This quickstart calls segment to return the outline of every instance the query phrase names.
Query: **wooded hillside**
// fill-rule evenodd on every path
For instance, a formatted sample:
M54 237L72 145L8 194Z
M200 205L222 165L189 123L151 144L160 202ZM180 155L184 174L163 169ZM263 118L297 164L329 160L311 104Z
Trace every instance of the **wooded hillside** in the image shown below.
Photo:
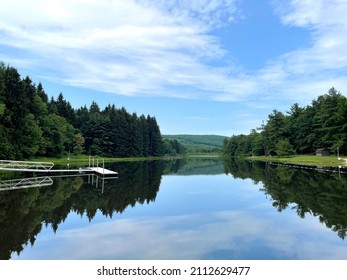
M266 122L260 128L252 130L249 135L234 135L228 140L224 141L223 154L228 157L233 156L270 155L287 156L294 153L301 154L313 154L317 149L324 148L328 149L332 153L347 154L347 98L340 93L335 88L331 88L328 93L320 96L316 99L312 101L311 105L305 107L301 107L296 102L285 114L276 110L269 114Z
M122 157L159 156L164 153L161 133L155 117L131 114L124 108L117 109L114 105L108 105L105 109L100 109L97 103L93 102L89 108L85 106L77 109L72 108L70 102L64 99L62 92L55 101L53 97L49 99L43 88L42 84L35 85L27 75L23 80L15 67L6 66L0 61L0 159L25 159L42 156L49 157L58 157L68 153L106 156L111 157Z
M187 153L218 153L222 151L223 143L226 137L218 135L193 135L184 134L180 135L163 135L163 139L176 140L185 147Z

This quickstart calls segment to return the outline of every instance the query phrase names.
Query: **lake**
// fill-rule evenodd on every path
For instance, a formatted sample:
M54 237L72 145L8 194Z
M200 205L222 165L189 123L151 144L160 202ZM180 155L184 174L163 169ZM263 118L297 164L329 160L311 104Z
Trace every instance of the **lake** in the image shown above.
M0 191L0 259L66 259L93 260L122 259L161 260L176 259L183 260L194 259L285 260L304 260L347 259L347 176L344 172L287 167L258 162L240 161L223 162L219 159L201 159L109 163L105 167L119 172L119 178L102 180L96 176L54 177L36 181L48 183L40 187ZM0 173L0 180L8 182L10 177L33 176L29 174Z

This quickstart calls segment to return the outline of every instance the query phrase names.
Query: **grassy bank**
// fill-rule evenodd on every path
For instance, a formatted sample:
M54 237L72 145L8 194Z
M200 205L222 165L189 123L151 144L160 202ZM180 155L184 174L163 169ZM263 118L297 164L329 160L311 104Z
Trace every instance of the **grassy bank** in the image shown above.
M84 155L80 155L76 156L72 156L68 157L67 156L59 158L49 157L45 157L33 158L29 160L32 161L47 162L51 162L57 165L64 165L69 163L71 165L88 165L90 160L92 162L94 157L94 164L96 165L98 160L100 166L104 160L105 164L107 162L120 162L139 161L152 160L156 160L159 158L155 157L137 157L117 158L113 158L103 157L97 156L91 157Z
M91 161L94 157L94 161L99 160L99 162L105 161L106 162L115 162L136 161L157 160L164 159L189 158L193 158L198 157L207 158L214 157L212 158L220 157L220 154L216 153L201 153L199 154L188 154L175 156L153 157L133 157L117 158L113 158L98 156L91 156ZM69 157L67 156L58 158L52 157L42 157L28 159L31 161L52 162L55 164L78 163L89 163L89 156L84 155L80 155L76 156L74 155Z
M69 164L71 166L79 166L84 165L88 166L90 159L92 163L93 157L95 166L98 160L100 166L104 160L105 163L114 162L121 162L140 161L155 160L166 159L193 158L217 158L221 156L217 154L211 153L206 154L189 154L182 156L175 156L153 157L133 157L117 158L113 158L97 156L91 157L84 155L77 155L79 156L74 155L70 156L71 157L66 156L58 158L52 157L44 157L32 158L28 161L45 162L51 162L57 165L65 165Z
M346 167L347 165L347 157L341 157L340 161L336 156L326 156L306 155L297 155L293 156L282 158L274 156L272 157L267 156L263 156L247 157L248 160L255 160L271 162L280 162L286 164L292 164L312 166L326 166L335 167L339 166Z

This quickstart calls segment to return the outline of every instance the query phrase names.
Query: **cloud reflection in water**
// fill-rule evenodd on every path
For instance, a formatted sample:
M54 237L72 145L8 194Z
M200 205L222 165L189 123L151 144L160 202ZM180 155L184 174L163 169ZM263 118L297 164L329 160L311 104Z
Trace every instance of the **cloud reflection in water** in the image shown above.
M321 227L314 218L302 228L296 218L290 219L289 229L281 226L280 218L276 221L256 218L245 212L237 211L224 211L205 214L200 214L160 217L127 218L91 224L85 227L59 231L53 242L45 238L37 246L34 258L39 259L317 259L317 255L321 259L343 259L347 257L346 251L332 245L317 246L315 238L310 238L315 235L320 235ZM294 227L297 234L291 233Z
M301 220L290 206L280 213L273 207L271 199L259 191L261 184L255 186L251 180L233 179L224 174L211 176L163 176L155 202L143 205L139 204L128 208L121 214L115 214L112 218L103 216L100 210L90 223L87 217L82 217L71 212L55 234L48 228L44 228L38 236L34 246L23 251L19 257L13 254L11 258L32 259L161 259L271 259L347 259L345 240L339 239L336 234L319 222L319 218L309 215Z

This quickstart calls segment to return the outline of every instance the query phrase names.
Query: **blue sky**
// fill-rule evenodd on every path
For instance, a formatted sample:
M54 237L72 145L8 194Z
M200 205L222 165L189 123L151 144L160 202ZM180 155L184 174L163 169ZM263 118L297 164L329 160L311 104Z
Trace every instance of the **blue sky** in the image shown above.
M61 91L75 108L97 102L101 108L110 103L136 113L155 116L163 134L218 134L228 136L233 134L246 133L261 124L274 108L284 112L295 102L305 106L318 96L325 93L333 86L343 94L347 94L347 20L347 0L291 0L286 1L244 0L60 0L53 1L35 0L1 0L0 19L0 60L17 68L23 77L29 75L35 83L41 82L49 96L57 96Z

